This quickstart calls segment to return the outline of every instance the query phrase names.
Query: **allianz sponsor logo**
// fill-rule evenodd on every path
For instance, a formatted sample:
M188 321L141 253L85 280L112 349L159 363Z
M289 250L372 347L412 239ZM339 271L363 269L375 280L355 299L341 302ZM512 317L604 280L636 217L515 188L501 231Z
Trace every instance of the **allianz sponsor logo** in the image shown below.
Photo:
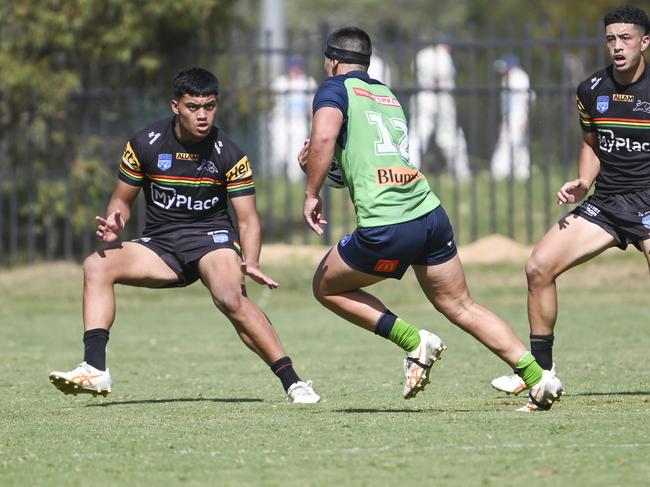
M599 147L602 151L610 153L613 151L622 152L650 152L650 142L641 142L625 137L616 137L614 131L609 129L598 129L598 135Z
M616 93L612 95L612 100L614 101L627 102L629 103L634 102L635 98L634 95L626 94L622 94Z
M200 157L199 154L181 152L177 152L176 155L176 159L179 160L193 161L198 162Z
M218 204L219 198L216 196L205 200L195 199L191 196L179 194L174 188L168 188L152 183L151 188L151 197L154 204L163 209L182 209L190 211L203 211L212 208Z

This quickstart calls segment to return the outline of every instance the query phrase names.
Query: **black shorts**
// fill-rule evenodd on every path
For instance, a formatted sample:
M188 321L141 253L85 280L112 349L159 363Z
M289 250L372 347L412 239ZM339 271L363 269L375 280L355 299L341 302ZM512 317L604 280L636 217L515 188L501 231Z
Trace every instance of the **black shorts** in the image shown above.
M573 210L572 214L580 216L602 228L614 237L618 243L618 247L624 250L631 242L641 251L640 241L650 239L650 190L644 190L630 193L607 195L592 195L585 201Z
M351 267L364 273L390 278L401 279L410 265L434 265L443 263L454 257L457 253L452 226L444 209L440 206L415 220L386 226L359 228L352 233L344 236L338 244L338 251L344 261Z
M162 287L185 287L199 279L198 262L203 256L216 249L227 248L233 249L241 258L242 254L237 234L231 229L199 230L190 227L186 227L166 232L157 232L131 241L143 245L152 250L178 275L179 280L175 283L169 284Z

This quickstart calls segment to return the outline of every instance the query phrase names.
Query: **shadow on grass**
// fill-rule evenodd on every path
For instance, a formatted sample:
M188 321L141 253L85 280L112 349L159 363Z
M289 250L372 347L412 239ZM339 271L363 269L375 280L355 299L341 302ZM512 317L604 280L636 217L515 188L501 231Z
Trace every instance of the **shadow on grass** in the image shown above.
M346 409L340 409L334 410L331 412L355 414L376 413L409 413L413 414L428 413L436 413L441 414L447 412L470 412L470 410L457 410L459 409L449 410L428 408L424 409L388 408L384 409L374 408L348 408Z
M613 391L611 392L591 392L575 393L567 394L567 396L585 397L594 396L650 396L650 391Z
M207 402L230 403L243 403L264 402L264 399L250 398L171 398L167 399L158 399L138 400L116 401L91 404L86 405L86 407L103 407L127 405L150 404L180 403L183 402Z

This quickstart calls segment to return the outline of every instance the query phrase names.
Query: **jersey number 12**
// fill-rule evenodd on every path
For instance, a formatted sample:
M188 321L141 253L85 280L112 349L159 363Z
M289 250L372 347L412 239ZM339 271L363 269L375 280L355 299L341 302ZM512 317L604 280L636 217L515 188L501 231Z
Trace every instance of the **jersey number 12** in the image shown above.
M366 113L368 121L377 128L379 135L379 140L374 140L375 153L378 155L388 155L399 154L408 164L409 158L408 129L404 120L396 117L387 119L397 132L398 141L394 142L393 138L387 126L381 113L369 111Z

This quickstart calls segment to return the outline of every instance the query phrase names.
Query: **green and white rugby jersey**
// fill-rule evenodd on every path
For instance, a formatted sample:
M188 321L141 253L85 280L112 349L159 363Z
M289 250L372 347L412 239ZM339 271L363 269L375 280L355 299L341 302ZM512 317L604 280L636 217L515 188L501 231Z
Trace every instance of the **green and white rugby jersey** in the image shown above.
M428 213L440 205L440 201L432 191L425 177L409 163L408 146L408 125L400 103L388 87L368 77L366 72L356 71L330 78L321 85L314 99L314 113L320 108L327 106L339 108L344 116L343 126L337 140L335 155L341 166L344 178L355 207L358 227L374 227L410 221Z

